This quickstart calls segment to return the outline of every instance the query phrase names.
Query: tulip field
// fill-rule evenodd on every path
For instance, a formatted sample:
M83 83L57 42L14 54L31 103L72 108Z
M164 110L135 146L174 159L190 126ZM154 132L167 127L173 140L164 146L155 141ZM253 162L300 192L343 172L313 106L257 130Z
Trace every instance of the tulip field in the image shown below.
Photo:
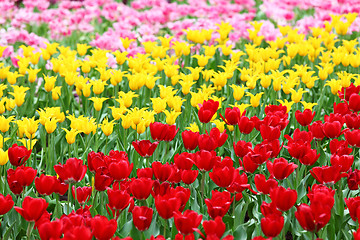
M257 0L130 0L126 1L104 0L0 0L0 239L83 240L146 240L175 240L316 239L360 239L360 42L360 2L352 0L333 1Z

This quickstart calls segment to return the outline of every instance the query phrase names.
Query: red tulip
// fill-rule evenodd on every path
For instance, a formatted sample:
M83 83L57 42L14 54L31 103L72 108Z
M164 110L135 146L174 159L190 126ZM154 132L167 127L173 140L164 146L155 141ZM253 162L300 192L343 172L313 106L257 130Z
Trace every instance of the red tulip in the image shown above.
M183 131L181 135L182 137L183 142L185 149L190 150L190 151L195 149L198 145L199 132L193 132L189 130L185 130L187 131Z
M226 122L226 124L230 125L234 125L238 124L239 120L241 116L241 114L239 108L237 107L229 108L229 107L225 109L225 119L220 113L221 118ZM245 110L242 115L243 117L246 112Z
M309 131L311 131L315 139L320 140L322 140L325 136L324 132L323 131L323 125L322 121L318 120L319 121L316 121L310 125L308 127Z
M349 155L352 151L352 149L348 147L348 142L344 140L332 139L330 142L329 147L330 145L330 150L331 154L336 155L340 155L338 156L345 155Z
M190 189L181 187L182 186L179 186L174 189L172 188L171 187L170 192L171 194L175 194L177 199L180 199L181 202L180 207L180 211L181 213L184 209L189 199L191 194Z
M345 88L342 88L341 91L338 92L339 96L341 99L345 99L346 101L350 101L349 100L351 96L351 95L355 94L359 94L360 88L360 86L355 86L352 82L349 87Z
M185 183L186 184L192 184L196 179L198 175L199 171L197 170L182 170L181 177L181 181Z
M200 215L196 212L188 209L182 214L179 212L175 212L174 215L174 222L177 229L180 233L186 236L187 235L191 234L197 229L200 224L202 219L202 215Z
M109 168L109 173L112 178L117 181L121 181L128 178L133 168L133 163L130 164L127 160L121 160L119 161L114 161L110 163Z
M113 178L104 173L104 171L100 170L95 173L94 182L94 186L97 191L105 191L107 187L109 187L113 182Z
M233 198L231 198L231 196L230 192L224 191L226 192L219 192L213 189L212 194L212 198L210 199L205 199L205 202L208 208L208 213L210 217L214 219L218 216L223 217L228 211L232 202L233 202Z
M346 198L344 199L347 207L349 210L350 215L353 221L358 221L360 216L360 197L356 197L352 198Z
M360 127L360 115L356 113L357 114L354 113L350 114L346 114L345 117L345 122L348 128L351 129L359 129Z
M357 169L356 168L353 172L350 168L349 174L347 178L348 188L351 190L355 190L359 189L360 181L360 171Z
M91 219L91 227L92 233L96 239L101 240L109 240L115 233L117 229L117 223L115 219L108 220L105 216L97 215L95 217Z
M92 192L92 187L77 187L76 190L76 194L75 191L75 186L72 186L72 193L74 200L76 195L76 200L78 201L80 205L82 205L89 200Z
M55 172L58 174L60 179L66 183L73 183L81 181L84 177L86 173L87 169L87 166L82 163L84 162L80 159L74 158L69 158L66 162L65 164L61 165L59 164L54 166Z
M302 113L300 110L297 110L295 113L295 117L298 122L301 126L308 126L312 121L316 113L317 112L313 112L309 109L305 109Z
M339 121L335 121L331 122L325 122L323 125L323 131L325 136L329 138L336 138L340 136L341 135L341 131L342 125Z
M150 226L152 221L153 213L153 209L143 206L140 207L136 205L132 211L133 221L134 226L140 231L144 231L148 229Z
M227 188L226 188L229 192L234 193L240 193L246 189L248 189L251 191L253 191L248 183L248 178L245 172L244 171L241 175L239 168L235 170L232 184Z
M43 174L39 177L35 178L35 187L39 194L44 195L50 195L56 191L57 183L57 178L54 176L50 176Z
M170 176L171 175L173 170L172 166L168 163L163 164L160 162L153 162L152 165L152 167L155 178L162 182L165 181L167 181Z
M148 178L138 178L140 179L135 179L131 181L130 188L130 190L133 195L136 199L143 200L147 199L149 197L152 187L152 180Z
M38 228L39 236L40 234L40 239L43 240L60 239L61 236L63 231L62 230L63 228L62 223L61 221L57 219L57 220L51 222L51 221L46 222L41 224Z
M214 167L212 172L208 173L213 182L220 187L226 188L227 187L231 185L234 179L235 169L233 166L233 162L231 158L227 157L223 159L223 161L216 163L215 167Z
M335 166L329 166L315 167L310 170L311 175L319 182L323 184L334 184L337 182L343 177L347 175L346 173L341 174L341 167L337 165Z
M282 158L276 158L273 163L270 161L267 162L267 168L270 174L279 180L285 179L298 167L297 165L293 163L289 163L286 159L281 157Z
M297 206L297 211L295 212L295 216L299 223L302 227L305 230L313 232L317 232L318 231L328 223L331 217L331 210L330 212L326 212L318 211L318 209L314 208L311 207L305 204L301 204L300 206Z
M169 219L173 217L174 213L174 212L179 211L181 204L181 200L177 198L175 194L173 194L169 193L169 194L155 196L155 206L157 211L159 215L160 216L165 219Z
M19 194L23 191L23 187L31 185L36 175L37 172L38 171L30 167L18 166L15 170L11 169L8 169L7 174L7 181L9 185L11 191L15 194Z
M287 189L281 186L279 186L270 190L270 197L272 201L279 210L283 211L287 211L296 203L297 199L297 194L296 190L293 190L289 188Z
M141 156L146 158L152 156L154 152L158 145L158 142L151 143L149 140L144 140L140 141L136 140L137 141L133 141L132 144L137 153Z
M48 206L48 204L45 199L39 198L34 198L27 196L23 199L22 208L18 207L15 206L14 209L27 221L37 221L46 210Z
M241 116L238 121L238 125L239 131L243 134L250 134L254 128L255 127L255 123L252 120L245 116Z
M250 142L248 142L241 140L236 143L234 142L233 144L234 150L237 157L242 158L248 153L249 153L250 149L252 149L252 143Z
M194 163L194 159L196 156L195 154L186 152L184 152L180 154L176 154L174 157L174 162L176 166L180 169L186 170L190 170L193 167Z
M171 125L163 124L159 122L155 122L150 124L150 129L151 137L156 141L172 141L179 130L178 128L177 130L175 125Z
M263 125L260 126L260 132L263 139L266 140L270 141L274 140L279 139L279 138L281 134L280 127L274 127L263 124Z
M272 189L277 187L278 186L278 182L275 179L269 178L267 181L264 175L260 174L256 174L254 178L254 182L256 187L258 191L264 194L269 194L271 190Z
M360 147L360 129L356 129L352 131L346 131L344 135L347 142L350 146Z
M0 193L0 215L3 215L10 211L14 204L14 202L11 195L9 193L6 197Z
M195 158L195 164L198 168L199 170L204 171L210 171L214 166L216 162L221 157L216 156L216 152L215 151L211 151L211 152L204 150L200 150L202 151L197 152Z
M200 122L205 123L209 123L212 118L217 111L219 106L219 102L211 99L207 101L204 101L202 105L200 105L200 108L198 112L198 115Z
M104 153L100 152L96 152L92 151L88 153L87 160L89 171L90 171L94 173L95 172L100 168L106 168L106 166L104 158Z
M360 95L358 93L354 93L350 95L349 102L349 109L355 112L359 112L360 110Z
M153 175L153 169L151 168L138 168L137 171L137 177L139 178L143 177L152 179Z
M348 171L351 167L354 161L354 155L341 155L343 156L335 155L331 155L330 161L331 163L331 165L337 165L341 167L340 171L343 172L348 172Z
M320 152L318 155L317 152L315 149L312 149L309 147L304 150L305 151L305 155L299 158L300 163L304 164L305 165L311 166L311 165L315 164L315 162L319 159L320 155Z
M24 165L29 158L31 154L32 150L28 150L27 148L23 146L18 146L15 142L8 150L8 154L9 160L12 165L17 167L18 166Z
M127 207L129 206L131 199L130 195L125 191L117 190L115 190L108 188L107 191L109 203L107 206L108 206L112 209L119 210L123 210Z
M221 217L216 217L215 220L204 221L202 224L207 237L207 239L221 239L221 238L224 233L226 229L225 223L223 221Z
M198 142L198 146L200 150L204 150L211 151L215 150L217 147L221 147L226 141L228 137L227 133L226 135L226 130L222 133L221 134L218 128L212 128L209 134L203 134L199 135Z
M284 224L284 217L276 214L271 214L273 215L269 215L264 218L261 219L261 228L265 236L266 235L268 237L275 237L280 234Z

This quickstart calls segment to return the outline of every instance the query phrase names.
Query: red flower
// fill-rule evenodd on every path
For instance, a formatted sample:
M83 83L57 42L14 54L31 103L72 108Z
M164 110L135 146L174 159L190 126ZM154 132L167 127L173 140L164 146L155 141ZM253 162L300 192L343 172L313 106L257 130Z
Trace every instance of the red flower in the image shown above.
M241 114L239 108L236 107L230 108L229 107L225 109L225 118L221 115L220 115L222 119L226 122L226 124L230 125L234 125L238 124L239 120L241 116ZM242 115L243 116L245 115L246 111L244 111Z
M270 178L267 180L263 174L256 174L254 178L254 182L256 187L258 191L264 194L269 194L271 190L272 189L277 187L278 186L278 182L274 179Z
M311 131L315 139L320 140L322 140L325 136L324 132L323 131L323 125L322 121L318 120L319 121L315 121L315 122L308 126L309 131Z
M360 216L360 197L355 197L353 198L346 198L344 199L348 209L351 217L354 222L358 221Z
M331 155L330 161L331 163L331 165L337 165L341 167L341 172L348 172L348 171L351 167L354 161L354 155L341 155L343 156L335 155Z
M9 193L6 197L0 193L0 215L4 215L5 214L9 211L10 211L14 204L14 202L11 195Z
M320 152L318 155L317 152L315 149L312 149L309 147L304 150L305 151L305 155L299 158L300 163L304 164L305 165L311 166L311 165L315 164L315 162L319 159L320 155Z
M210 199L205 199L205 202L208 208L208 213L210 217L214 219L218 216L223 217L228 211L233 200L233 198L231 198L231 193L226 191L222 192L218 192L217 190L213 190L212 193L212 198Z
M193 132L189 130L185 130L187 131L183 131L181 135L182 137L183 142L185 149L190 150L190 151L195 149L198 145L198 139L200 134L197 132Z
M60 239L61 236L63 231L62 230L63 228L62 223L61 221L57 219L57 220L50 222L52 221L45 222L41 224L38 228L39 236L40 234L40 239L43 240Z
M121 181L128 178L133 168L133 163L130 164L127 160L121 160L119 161L114 161L110 163L109 168L109 173L110 175L114 180Z
M106 174L104 174L104 171L100 170L95 173L94 182L94 186L97 191L105 191L107 187L108 187L112 184L113 180L113 178L112 178Z
M182 214L179 212L175 212L174 215L174 222L177 229L180 233L186 236L187 235L191 234L197 229L200 224L202 219L202 215L200 215L196 212L188 209Z
M180 154L176 154L174 157L174 162L176 166L180 169L186 170L190 170L193 167L194 163L194 159L196 156L195 154L191 153L184 152Z
M8 169L7 174L7 181L9 185L11 191L15 194L19 194L23 191L23 187L31 185L38 171L30 167L18 166L15 170L11 169Z
M151 168L138 168L137 171L137 177L139 178L143 177L150 178L150 180L153 176L153 169Z
M117 229L117 223L115 219L108 220L105 216L97 215L95 217L91 219L91 227L92 233L96 239L101 240L109 240L115 233Z
M212 172L208 173L213 182L220 187L225 188L231 185L234 179L235 169L233 166L233 162L231 158L227 157L223 159L223 161L216 163L215 167L214 167Z
M80 203L78 204L82 205L89 200L92 192L92 187L77 187L76 190L76 194L75 193L75 186L72 186L72 193L74 200L75 198L75 194L76 196L76 200Z
M217 147L221 147L226 141L228 137L228 136L225 129L223 133L220 133L220 130L217 128L212 128L210 132L210 134L203 134L199 135L198 142L198 146L200 150L204 150L211 151L215 150Z
M297 211L295 212L295 216L299 223L302 227L305 230L313 232L317 232L318 231L328 223L331 217L331 211L321 211L321 210L314 207L311 207L306 204L302 204L299 206L297 206Z
M295 113L295 117L298 122L301 126L308 126L312 121L316 113L317 112L313 112L309 109L305 109L302 113L300 110L297 110Z
M311 175L319 182L323 184L328 184L332 185L339 181L341 178L347 175L346 173L341 174L341 167L337 165L335 166L329 166L315 167L310 170Z
M125 191L118 190L114 190L109 188L108 187L107 192L109 202L108 206L113 209L119 210L123 210L130 204L131 198L129 194Z
M165 181L167 181L170 176L171 175L173 170L172 166L168 163L163 164L160 162L153 162L152 165L152 167L155 178L162 182Z
M150 127L151 136L154 140L159 141L172 141L179 130L178 128L177 130L175 125L171 125L163 124L159 122L154 122L149 125Z
M275 237L280 234L284 224L284 217L280 215L280 216L276 214L272 214L267 216L266 217L261 219L261 228L265 236L266 235L268 237Z
M279 139L279 138L281 134L280 127L278 126L274 127L267 125L264 124L260 126L260 132L263 139L266 140L270 141L274 140Z
M360 110L360 95L358 93L354 93L350 95L349 102L349 109L355 112L359 112Z
M250 142L248 142L241 140L236 143L234 142L233 144L234 150L237 157L242 158L248 153L249 153L250 149L252 149L252 143Z
M351 114L346 114L345 117L345 122L348 128L351 129L359 129L360 127L360 115L353 113Z
M66 183L73 183L81 181L84 177L86 173L87 169L87 166L82 163L84 162L80 159L74 158L69 158L66 162L65 164L61 165L59 164L54 166L55 172L58 174L60 179Z
M218 160L221 158L217 156L215 151L211 151L211 152L204 150L200 150L202 151L197 152L195 158L195 165L202 171L210 171Z
M199 171L197 170L182 170L181 175L181 181L185 183L186 184L192 184L196 179L198 175Z
M286 178L298 167L297 165L293 163L289 163L286 159L281 157L282 158L276 158L273 163L270 161L267 162L267 168L270 174L276 178L276 179L281 180Z
M338 139L332 139L330 142L329 147L330 145L330 150L331 154L342 155L349 155L352 151L352 149L348 147L348 142L344 140L339 141Z
M28 150L27 148L23 146L18 146L15 142L8 150L8 155L10 163L14 166L19 166L25 164L26 162L29 158L31 154L32 150Z
M89 171L90 171L94 173L95 172L100 168L106 168L106 164L104 160L104 153L100 152L96 152L92 151L88 153L87 160Z
M181 213L184 209L189 199L191 194L190 189L181 187L182 186L179 186L174 189L170 189L170 193L173 194L175 194L177 199L181 199L179 200L181 201L180 208Z
M338 92L339 96L342 99L346 99L344 100L349 101L350 97L355 93L355 94L359 94L360 88L360 86L355 87L355 86L352 82L349 87L345 88L342 88L341 91Z
M244 156L242 164L241 163L239 164L243 166L245 172L247 172L254 173L257 168L258 168L260 164L257 163L255 159L255 158L259 157L259 155L252 153L254 152L250 152ZM240 159L239 160L240 162Z
M149 196L152 188L152 184L153 182L151 179L147 178L139 178L131 181L130 188L130 190L133 195L136 199L143 200L147 199Z
M352 146L360 147L360 130L358 129L354 129L356 130L350 131L345 132L345 138L349 145Z
M204 221L202 224L207 237L207 239L221 239L221 238L224 233L226 229L225 223L223 221L221 217L216 217L215 220Z
M37 221L42 215L45 211L48 206L48 204L45 199L39 198L34 198L27 196L23 199L22 208L18 207L15 206L14 209L27 221Z
M255 127L255 123L251 120L254 118L249 119L249 118L245 116L241 116L239 119L238 124L239 131L244 134L250 134L254 128Z
M151 143L149 140L144 140L140 141L136 140L137 141L133 141L132 144L138 154L146 158L152 156L154 152L158 145L158 142Z
M39 194L44 195L50 195L56 191L58 186L58 181L56 177L54 176L50 176L43 174L39 177L35 178L35 187Z
M339 121L335 121L331 122L325 122L323 125L323 131L325 136L329 138L336 138L340 136L341 135L341 131L342 125Z
M148 229L149 228L152 221L153 213L153 209L143 206L140 207L136 205L132 211L133 221L134 226L140 231L144 231Z
M270 197L272 201L279 210L283 211L287 211L296 203L297 199L297 194L296 190L293 190L289 188L287 189L281 186L279 186L270 190Z
M347 178L348 188L351 190L355 190L359 189L360 181L360 171L357 169L356 169L353 171L352 172L350 168L349 174Z
M250 184L248 184L248 179L246 174L244 171L241 175L239 169L240 168L236 169L234 175L232 184L227 188L228 191L232 193L237 192L235 193L240 193L246 189L248 189L253 192L254 191L250 188Z
M174 193L170 193L168 194L155 196L155 206L157 211L159 215L160 216L165 219L169 219L173 217L174 213L174 212L179 211L181 204L181 200L177 198L175 194Z
M202 105L200 105L200 108L198 112L198 115L200 122L205 123L211 122L210 121L218 109L219 105L219 102L211 99L207 101L204 101Z

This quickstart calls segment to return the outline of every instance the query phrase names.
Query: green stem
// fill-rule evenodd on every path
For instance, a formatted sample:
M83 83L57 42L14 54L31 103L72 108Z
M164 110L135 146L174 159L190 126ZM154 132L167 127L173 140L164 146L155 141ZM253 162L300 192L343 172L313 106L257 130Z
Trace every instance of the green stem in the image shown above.
M27 239L30 240L30 237L35 224L35 223L36 222L32 221L28 223L27 234Z
M204 190L205 178L205 174L206 172L205 171L201 171L202 175L201 184L200 190L201 192L202 202L204 199Z

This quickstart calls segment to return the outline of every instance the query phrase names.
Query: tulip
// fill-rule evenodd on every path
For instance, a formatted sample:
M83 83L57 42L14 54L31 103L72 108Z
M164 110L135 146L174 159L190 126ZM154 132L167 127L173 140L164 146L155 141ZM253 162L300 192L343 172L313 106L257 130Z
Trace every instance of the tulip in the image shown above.
M27 221L37 221L46 210L48 206L48 204L45 199L39 198L34 198L27 196L23 199L22 208L18 207L15 206L14 209Z
M8 150L8 155L10 163L14 166L19 166L25 164L27 160L28 160L30 156L32 151L23 146L18 146L15 142Z
M279 180L285 179L298 167L297 165L293 163L289 163L285 158L276 158L273 163L270 161L267 162L267 168L271 175L272 176Z
M183 131L181 135L182 137L183 142L185 149L190 150L190 151L195 149L198 145L199 132L193 132L189 130L186 131Z
M226 192L219 192L213 189L212 194L212 198L210 199L205 199L205 202L208 208L208 213L210 217L214 219L218 216L223 217L228 211L230 207L230 206L234 199L231 196L230 192L224 191Z
M272 201L279 210L283 211L287 211L296 203L297 199L297 194L296 190L293 190L289 188L287 189L281 186L279 186L270 190L270 197Z
M65 164L61 165L59 164L54 166L55 171L59 176L60 179L66 183L73 183L81 181L84 177L86 173L87 167L86 165L83 165L83 161L81 159L73 158L69 158L66 162Z
M265 216L267 217L261 219L261 228L264 234L268 237L275 237L280 234L284 224L284 217L280 215L280 216L276 214L272 214L268 216Z
M62 235L63 229L62 223L60 220L56 220L54 221L50 221L43 223L38 227L38 231L40 236L40 239L43 240L60 239L61 235Z
M160 216L165 219L169 219L173 217L174 213L174 212L179 211L181 204L181 200L175 197L177 196L173 193L168 193L170 194L161 195L163 196L159 195L155 197L155 206L157 211L159 215Z
M75 191L75 186L72 186L72 193L74 200L76 196L76 199L80 205L82 205L86 202L89 201L92 191L92 187L77 187L76 190L76 194Z
M134 226L140 231L144 231L148 229L149 228L152 221L153 213L153 209L143 206L140 207L136 205L132 211L133 221Z
M11 210L14 204L14 202L11 195L9 194L6 196L5 196L0 193L0 215L4 215L5 214Z
M202 219L202 215L200 215L194 211L188 209L182 214L179 212L175 212L174 215L174 219L175 225L178 231L185 236L193 233L197 228L200 224Z
M111 238L115 233L117 229L117 223L115 219L108 220L105 216L97 215L92 219L91 220L91 225L92 233L96 239L101 240L106 240L111 239Z
M173 170L172 166L169 163L163 164L160 162L153 162L152 165L152 167L155 178L162 182L167 181L171 175Z
M140 200L144 200L148 198L150 194L152 186L152 180L148 178L139 178L131 181L130 188L131 193L132 193L135 198Z
M154 152L158 145L158 142L151 143L149 140L144 140L140 141L136 140L137 141L132 142L132 144L137 153L141 156L146 158L152 156Z
M212 118L217 111L219 107L219 102L211 99L207 101L204 101L202 105L200 105L200 108L198 112L198 115L200 122L205 123L209 123Z
M300 110L297 110L295 113L295 117L298 122L301 126L308 126L312 121L316 113L317 112L313 112L309 109L305 109L302 113Z
M130 164L128 161L124 160L119 160L121 161L114 161L110 163L108 169L109 169L109 173L110 175L114 180L121 181L128 178L133 168L133 163Z
M148 125L150 126L150 130L151 136L154 140L159 141L172 141L177 133L179 129L178 128L177 130L175 125L171 125L163 124L159 122L155 122Z

